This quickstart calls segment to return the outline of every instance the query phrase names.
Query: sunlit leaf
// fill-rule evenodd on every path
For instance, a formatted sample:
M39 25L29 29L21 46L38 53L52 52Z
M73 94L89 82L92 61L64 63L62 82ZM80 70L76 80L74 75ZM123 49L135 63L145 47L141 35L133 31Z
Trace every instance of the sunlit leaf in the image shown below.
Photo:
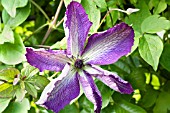
M29 82L25 82L25 88L27 92L31 95L36 98L37 96L37 91L35 87L31 84Z
M16 14L16 9L20 7L23 7L27 4L28 0L1 0L1 2L3 6L6 10L10 16L14 18Z
M81 4L82 4L85 10L88 15L88 17L93 24L92 25L90 29L90 33L98 32L97 31L97 30L99 26L101 16L100 11L101 10L97 9L95 2L91 0L81 0Z
M14 38L15 38L14 44L9 43L5 43L1 45L0 46L0 55L1 53L0 57L0 61L6 64L13 65L20 63L25 60L25 48L20 36L18 34L14 34Z
M4 44L6 42L14 43L14 35L12 29L9 27L11 26L5 25L3 30L1 34L0 35L0 44Z
M29 78L33 76L39 72L39 69L36 68L28 64L28 65L21 70L22 77L23 76L27 76L25 77Z
M22 23L26 20L30 13L30 4L28 4L28 5L22 8L17 9L16 11L16 15L13 19L6 11L7 10L3 10L2 15L2 17L4 24L8 25L12 28L14 28L21 24Z
M141 27L141 29L143 33L155 33L159 32L163 30L166 30L170 28L170 22L168 19L167 21L165 17L161 17L158 15L153 15L148 17L142 22Z
M5 83L3 84L2 85L1 83L0 88L2 88L0 92L0 98L9 98L13 97L15 93L17 88L11 84ZM2 89L3 89L3 90L2 91Z
M149 12L149 7L148 6L144 0L139 0L141 1L138 1L136 8L140 9L138 12L134 13L133 13L127 17L125 18L125 22L129 24L130 26L131 24L134 29L136 31L140 33L141 33L141 25L144 19L151 15L150 10Z
M1 92L7 89L13 85L8 83L4 83L0 85L0 92Z
M14 68L10 68L2 70L0 72L0 80L11 81L13 81L16 76L16 75L20 74L19 70L18 70Z
M139 51L140 55L146 62L152 66L154 70L157 70L158 65L161 54L163 50L163 44L161 40L158 36L146 34L145 33L144 38L143 36L140 40L139 47Z
M165 0L160 0L158 5L157 6L156 8L155 6L154 13L154 14L158 14L164 11L167 7L167 2L166 4Z
M107 5L105 0L94 0L95 4L103 10L107 10Z
M20 102L24 99L26 91L25 92L25 88L23 88L20 84L18 87L17 85L16 94L16 101L19 101ZM21 84L23 84L22 81Z
M0 113L5 110L5 109L8 105L11 99L12 98L0 98Z
M24 98L22 102L11 102L8 107L7 107L3 113L27 113L30 108L30 104L28 99Z
M42 76L33 76L30 80L31 82L42 90L46 87L45 86L49 83L49 81L46 77Z
M67 39L64 37L62 40L57 42L50 47L50 49L66 49L67 47Z

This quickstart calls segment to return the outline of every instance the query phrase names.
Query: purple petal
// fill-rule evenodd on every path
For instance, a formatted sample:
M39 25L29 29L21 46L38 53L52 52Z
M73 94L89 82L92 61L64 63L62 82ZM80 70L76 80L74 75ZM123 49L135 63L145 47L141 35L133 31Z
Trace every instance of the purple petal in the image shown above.
M40 98L36 103L41 105L57 113L62 109L74 99L79 95L80 89L78 78L78 73L72 68L70 68L67 64L59 77L53 80L47 85L42 94Z
M92 35L88 40L87 46L86 46L82 56L86 63L90 64L103 65L110 64L115 62L121 57L124 55L128 54L131 50L134 40L134 33L133 28L124 23L121 23L110 29L102 33L97 33Z
M37 50L35 51L30 48L27 48L26 51L27 51L26 56L28 63L29 63L33 66L35 66L35 67L40 69L40 71L46 70L57 71L61 71L64 67L67 62L69 62L69 57L68 59L65 53L65 52L60 50L56 51L48 50L50 51L41 50L37 51Z
M81 84L83 89L86 96L95 106L95 113L100 113L100 112L102 105L102 100L101 95L91 76L91 75L84 71L83 71L79 77L79 80Z
M131 85L129 84L131 83L129 83L118 76L118 75L108 71L104 70L101 68L96 66L92 66L92 67L89 66L84 69L90 74L94 76L98 79L104 83L108 86L116 91L117 91L123 94L131 94L133 91L133 89Z
M76 57L78 57L80 55L84 48L84 44L86 40L87 35L91 25L93 24L89 21L88 16L80 3L73 1L68 5L66 12L65 20L64 24L65 32L65 34L68 39L67 42L67 53L72 55Z

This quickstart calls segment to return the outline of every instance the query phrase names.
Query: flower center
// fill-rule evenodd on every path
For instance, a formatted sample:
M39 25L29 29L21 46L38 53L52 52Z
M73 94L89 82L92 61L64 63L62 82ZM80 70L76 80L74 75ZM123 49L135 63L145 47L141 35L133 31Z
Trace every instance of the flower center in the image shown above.
M77 59L74 64L75 67L79 69L81 69L82 68L84 64L83 65L83 60Z

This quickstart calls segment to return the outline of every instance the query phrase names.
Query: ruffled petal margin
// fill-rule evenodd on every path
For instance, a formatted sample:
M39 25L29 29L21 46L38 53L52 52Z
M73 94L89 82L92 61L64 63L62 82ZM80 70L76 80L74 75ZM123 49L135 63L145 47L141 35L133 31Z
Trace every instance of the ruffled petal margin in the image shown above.
M83 51L85 42L90 28L92 24L89 20L88 17L88 16L80 3L73 1L68 5L65 15L66 14L64 21L64 25L65 33L67 40L67 54L73 55L73 56L77 58L80 54Z
M69 58L66 56L66 52L62 50L58 50L54 51L50 50L46 51L47 50L35 50L34 48L34 50L30 48L27 48L26 51L27 51L26 56L28 63L29 63L33 66L34 66L40 70L41 71L46 70L57 71L57 72L62 70L67 62L69 62Z
M88 42L82 55L85 62L85 63L89 64L104 65L111 64L115 62L121 57L129 53L134 42L134 33L133 28L124 23L121 23L112 28L111 28L104 32L100 33L93 34L93 35L89 37Z

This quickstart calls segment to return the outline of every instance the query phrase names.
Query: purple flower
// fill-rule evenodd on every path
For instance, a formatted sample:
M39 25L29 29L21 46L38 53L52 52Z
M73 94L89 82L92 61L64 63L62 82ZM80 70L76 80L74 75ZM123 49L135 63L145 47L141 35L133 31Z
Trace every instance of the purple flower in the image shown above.
M133 92L133 90L130 84L122 79L117 75L111 72L102 69L97 65L106 65L111 64L117 61L121 57L129 53L133 44L134 40L134 32L131 27L124 23L119 24L114 27L107 30L101 33L96 33L90 36L88 39L87 45L85 46L86 39L90 28L92 24L89 20L87 14L80 3L72 1L68 6L66 12L65 20L64 24L65 34L67 38L67 50L47 50L49 51L41 50L33 50L27 47L27 52L26 54L27 60L31 65L36 67L40 69L40 71L46 70L57 71L62 71L61 75L57 78L52 80L46 87L42 93L41 97L37 103L47 108L52 110L57 113L72 100L78 96L80 91L80 85L81 85L87 98L94 104L95 113L100 113L101 108L102 106L102 102L101 95L99 91L94 82L92 77L95 77L100 80L111 88L123 94L129 94Z

